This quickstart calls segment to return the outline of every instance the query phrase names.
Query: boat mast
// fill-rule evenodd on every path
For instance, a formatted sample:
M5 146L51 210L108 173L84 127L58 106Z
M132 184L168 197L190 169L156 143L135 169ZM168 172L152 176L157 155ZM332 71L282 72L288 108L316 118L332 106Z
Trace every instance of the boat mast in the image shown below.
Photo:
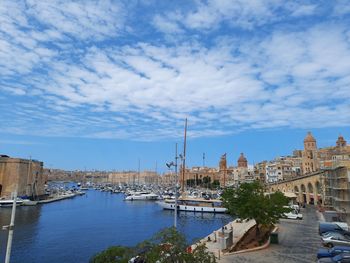
M182 183L181 190L183 194L184 191L185 175L185 169L186 165L185 167L186 153L186 147L187 125L187 117L185 120L185 124L184 139L183 156L182 162L183 160L182 167Z
M176 142L175 149L175 199L174 216L174 227L176 230L177 226L177 213L178 199L177 195L178 179L178 172L177 167L178 161L177 163L178 158L177 149L177 144Z
M26 192L25 195L29 196L31 191L32 191L32 195L33 195L33 191L32 186L33 188L32 184L29 184L29 179L31 164L31 155L28 163L27 172L26 188Z
M138 186L140 186L140 157L138 160Z
M157 167L157 160L155 163L155 175L156 185L159 186L158 178Z

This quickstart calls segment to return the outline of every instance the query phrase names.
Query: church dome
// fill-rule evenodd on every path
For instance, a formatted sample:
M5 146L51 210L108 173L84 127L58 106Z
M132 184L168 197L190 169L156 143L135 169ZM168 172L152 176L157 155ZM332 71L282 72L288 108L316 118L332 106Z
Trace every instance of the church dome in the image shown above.
M340 147L346 146L347 142L346 141L342 135L339 135L337 142L336 140L336 144L339 148Z
M238 167L247 167L247 160L243 153L242 152L238 160Z
M312 136L311 132L308 132L308 133L304 140L304 143L311 142L316 142L315 138Z
M238 162L247 162L247 160L243 153L241 153L240 158L239 156Z

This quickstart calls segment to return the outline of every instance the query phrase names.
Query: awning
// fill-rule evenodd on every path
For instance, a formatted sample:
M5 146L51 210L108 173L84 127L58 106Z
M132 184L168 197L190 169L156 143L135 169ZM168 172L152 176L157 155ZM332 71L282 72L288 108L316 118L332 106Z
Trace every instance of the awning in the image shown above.
M297 198L297 195L295 193L291 192L284 192L283 194L288 198Z

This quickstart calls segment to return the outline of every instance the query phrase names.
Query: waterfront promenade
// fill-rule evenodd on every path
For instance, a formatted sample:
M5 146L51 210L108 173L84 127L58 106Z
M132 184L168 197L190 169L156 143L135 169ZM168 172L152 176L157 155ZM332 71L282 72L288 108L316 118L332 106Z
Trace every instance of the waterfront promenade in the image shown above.
M301 210L305 219L301 220L295 220L281 219L278 225L279 229L278 231L279 235L279 244L271 244L268 248L258 251L239 254L221 256L219 262L224 263L234 262L237 263L269 263L273 262L286 263L294 263L299 262L306 263L315 262L317 249L322 247L319 234L318 236L318 223L319 219L317 215L316 209L311 206Z

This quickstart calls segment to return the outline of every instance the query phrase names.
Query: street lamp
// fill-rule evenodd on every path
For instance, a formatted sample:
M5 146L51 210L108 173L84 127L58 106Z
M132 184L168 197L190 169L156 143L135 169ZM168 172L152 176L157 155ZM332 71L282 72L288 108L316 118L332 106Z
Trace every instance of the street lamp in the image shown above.
M174 224L175 230L177 227L177 191L178 183L177 166L177 161L179 157L178 158L177 151L177 144L176 142L175 149L175 164L173 161L169 163L166 163L166 165L170 170L173 165L175 169L175 200L174 217Z

